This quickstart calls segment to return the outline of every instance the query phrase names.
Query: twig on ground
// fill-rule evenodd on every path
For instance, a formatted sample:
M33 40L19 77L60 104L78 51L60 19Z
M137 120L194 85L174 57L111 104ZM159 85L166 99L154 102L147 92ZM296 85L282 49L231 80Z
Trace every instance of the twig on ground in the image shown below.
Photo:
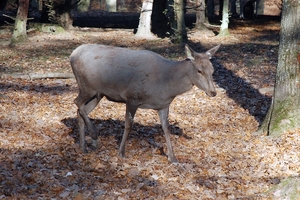
M39 74L33 73L30 73L26 74L2 74L0 77L3 78L8 77L20 79L36 80L37 79L45 79L49 78L54 79L70 79L74 78L74 77L73 73L51 73Z

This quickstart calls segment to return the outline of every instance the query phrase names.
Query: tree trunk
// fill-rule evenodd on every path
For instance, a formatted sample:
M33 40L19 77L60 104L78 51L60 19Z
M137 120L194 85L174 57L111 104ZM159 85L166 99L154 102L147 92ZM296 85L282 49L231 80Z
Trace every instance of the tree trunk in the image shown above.
M229 14L228 10L229 6L229 0L224 0L223 4L222 17L222 22L219 34L217 35L220 36L226 36L230 35L228 28L229 24Z
M196 19L195 28L199 30L205 30L207 29L204 24L206 22L205 11L205 0L196 0Z
M137 36L145 38L153 37L152 33L151 32L151 19L153 4L153 0L144 0L143 2L141 11L139 24L138 29L136 35Z
M19 4L16 18L14 26L14 28L12 36L10 43L12 45L16 43L21 42L28 41L27 32L26 28L28 11L29 5L29 0L19 0Z
M278 63L276 74L276 80L273 101L266 117L259 130L259 132L265 132L269 135L277 136L286 131L300 128L300 56L300 36L299 32L300 28L300 4L299 0L291 1L293 0L283 0L283 7L281 25L280 41Z
M173 43L182 44L186 42L187 42L187 34L185 25L184 12L184 1L182 0L175 0L174 3L175 19L176 23L172 24L176 26L172 27L174 28L175 33L174 37L172 41Z

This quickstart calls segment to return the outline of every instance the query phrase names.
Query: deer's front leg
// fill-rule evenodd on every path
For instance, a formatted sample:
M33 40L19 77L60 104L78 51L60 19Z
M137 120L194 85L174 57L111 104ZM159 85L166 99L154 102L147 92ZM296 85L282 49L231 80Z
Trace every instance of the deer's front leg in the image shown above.
M169 107L162 109L158 111L158 112L160 119L163 131L164 131L164 135L167 143L167 147L168 153L167 152L168 158L168 160L172 163L178 162L175 156L174 155L172 145L170 139L170 129L168 120L169 108Z

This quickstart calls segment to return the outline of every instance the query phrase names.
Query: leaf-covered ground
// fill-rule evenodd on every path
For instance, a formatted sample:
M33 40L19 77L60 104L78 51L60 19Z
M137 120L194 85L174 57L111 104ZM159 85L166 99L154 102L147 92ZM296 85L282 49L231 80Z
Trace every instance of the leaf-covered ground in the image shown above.
M90 115L99 131L99 149L84 154L80 151L76 115L76 107L73 102L77 94L77 85L74 79L54 79L30 80L7 78L0 79L0 199L145 199L261 199L280 198L280 192L266 192L288 176L298 176L300 167L299 156L300 131L288 132L278 138L274 138L253 134L265 116L270 105L277 61L279 40L279 21L258 21L254 23L249 21L236 21L231 28L231 36L224 38L213 37L211 33L201 33L189 30L189 45L199 51L204 51L220 43L223 45L212 61L216 69L214 77L218 94L213 98L207 97L204 92L196 88L176 98L171 105L169 118L173 134L171 138L175 154L180 164L170 164L159 146L166 150L165 142L156 112L151 110L138 110L133 129L126 145L126 159L121 159L116 155L124 126L125 105L110 102L104 99ZM2 29L0 36L0 70L1 74L18 73L28 73L71 72L68 57L77 46L84 43L99 43L138 49L149 49L171 59L178 60L184 59L183 48L170 43L168 39L147 40L135 38L131 30L93 29L77 29L59 35L34 32L30 32L30 42L8 48L9 31ZM86 139L89 144L91 140L87 134Z

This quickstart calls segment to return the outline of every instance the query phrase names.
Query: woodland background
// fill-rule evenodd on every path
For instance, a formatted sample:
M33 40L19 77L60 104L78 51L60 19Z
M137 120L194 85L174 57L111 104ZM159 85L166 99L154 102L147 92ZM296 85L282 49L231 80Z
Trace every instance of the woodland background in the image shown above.
M200 53L218 44L223 45L212 60L215 69L214 78L218 94L213 98L208 97L201 90L194 88L189 92L177 97L171 105L170 111L171 139L179 164L170 164L162 151L166 150L165 142L156 112L151 110L138 110L133 129L127 142L126 159L121 159L116 156L124 125L125 105L102 100L97 108L90 115L99 131L100 149L84 154L80 151L76 115L76 107L73 101L77 94L77 86L74 79L34 79L32 74L71 73L69 55L78 45L86 43L98 43L135 49L147 49L158 53L169 59L179 60L186 59L181 45L172 44L168 38L159 38L148 40L135 37L132 29L90 28L76 28L59 34L40 32L33 29L28 32L30 41L12 47L8 46L11 35L10 26L0 26L0 76L0 199L157 199L284 199L286 194L284 188L289 177L298 177L300 168L299 155L299 131L288 132L277 138L254 134L265 116L271 103L278 53L280 22L278 18L259 18L251 20L232 19L230 26L230 37L216 37L213 31L200 32L193 29L188 30L189 45ZM92 140L87 135L88 143Z

